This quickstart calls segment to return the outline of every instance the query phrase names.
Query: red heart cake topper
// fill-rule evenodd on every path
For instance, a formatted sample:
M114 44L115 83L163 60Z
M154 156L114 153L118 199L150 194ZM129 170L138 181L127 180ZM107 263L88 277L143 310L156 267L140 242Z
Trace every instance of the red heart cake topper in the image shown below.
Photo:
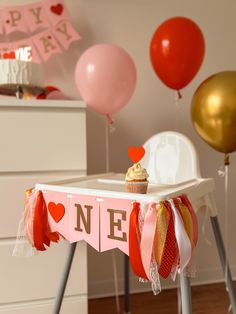
M57 15L61 15L63 11L63 9L64 9L62 4L60 3L56 4L58 5L52 6L51 5L50 9L53 13Z
M58 223L63 217L65 213L65 209L64 205L60 203L56 204L54 202L50 202L48 205L48 209L50 213L50 214L54 220L54 221Z
M132 146L128 148L128 155L133 162L136 163L140 161L143 157L145 153L145 149L141 146L137 147L135 147Z

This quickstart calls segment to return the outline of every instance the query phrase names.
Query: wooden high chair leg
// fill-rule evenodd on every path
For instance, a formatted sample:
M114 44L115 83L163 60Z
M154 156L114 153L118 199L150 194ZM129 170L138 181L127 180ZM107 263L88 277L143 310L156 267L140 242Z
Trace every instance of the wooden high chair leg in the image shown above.
M60 284L54 303L53 312L51 313L55 314L59 314L60 312L61 307L64 295L65 290L67 283L71 267L73 260L74 255L76 248L77 242L70 244L69 250L66 262L60 283Z
M185 276L182 273L180 276L181 300L181 302L182 314L192 314L192 309L191 292L191 287L190 278Z
M236 298L235 291L233 285L232 277L227 258L224 245L222 236L219 224L218 217L216 216L212 216L214 217L210 217L213 230L220 259L224 275L225 275L225 282L228 289L229 297L232 306L232 310L233 314L236 314Z

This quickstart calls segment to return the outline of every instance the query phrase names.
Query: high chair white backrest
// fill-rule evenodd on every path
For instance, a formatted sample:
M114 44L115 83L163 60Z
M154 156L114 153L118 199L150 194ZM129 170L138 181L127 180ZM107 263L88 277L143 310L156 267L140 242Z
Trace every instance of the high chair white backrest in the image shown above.
M156 184L179 184L201 177L197 153L192 143L187 137L180 133L169 131L156 134L146 141L144 145L145 151L145 155L141 161L142 167L146 168L149 174L149 182Z

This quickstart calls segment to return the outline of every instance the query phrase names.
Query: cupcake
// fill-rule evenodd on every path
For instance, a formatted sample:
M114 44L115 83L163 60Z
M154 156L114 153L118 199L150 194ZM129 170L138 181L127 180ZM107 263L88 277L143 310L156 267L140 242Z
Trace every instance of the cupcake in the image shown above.
M136 163L131 167L129 168L126 174L125 180L126 182L126 187L127 191L131 193L135 193L146 194L148 185L148 174L146 170L147 169L142 168L140 164L141 163Z

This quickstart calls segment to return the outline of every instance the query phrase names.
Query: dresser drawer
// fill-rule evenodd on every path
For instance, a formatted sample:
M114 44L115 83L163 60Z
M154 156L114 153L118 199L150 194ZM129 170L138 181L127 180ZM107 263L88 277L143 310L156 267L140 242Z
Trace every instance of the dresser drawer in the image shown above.
M12 303L14 304L0 306L0 314L52 314L53 312L54 299L50 299L48 300L42 300L40 301L36 300L31 302L19 303ZM72 314L72 313L76 314L80 313L83 314L87 313L88 309L87 295L79 295L81 296L69 297L65 297L63 300L62 306L59 314Z
M11 109L1 109L0 114L0 142L1 146L0 163L0 172L59 170L63 170L86 169L86 124L85 109L46 108L38 108L21 110Z
M59 284L64 266L69 244L61 240L60 244L54 244L46 251L40 253L33 257L13 257L12 253L14 245L14 241L0 241L0 259L1 263L0 272L1 283L0 288L0 305L15 302L22 302L26 301L53 298L55 297ZM86 245L83 241L77 244L77 251L76 251L66 291L66 295L73 295L87 294L87 258Z

